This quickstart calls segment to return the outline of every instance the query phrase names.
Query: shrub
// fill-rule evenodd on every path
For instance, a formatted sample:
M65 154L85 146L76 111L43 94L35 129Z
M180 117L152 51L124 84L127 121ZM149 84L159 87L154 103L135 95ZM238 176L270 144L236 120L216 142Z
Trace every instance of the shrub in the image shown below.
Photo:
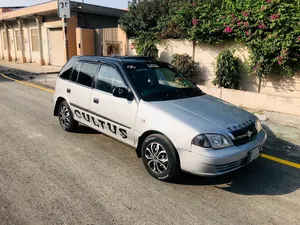
M201 74L199 70L199 63L195 62L192 58L192 57L187 54L177 54L173 55L172 65L175 67L193 82L197 82L201 79L198 78L201 78Z
M150 58L157 59L158 57L158 50L156 46L157 41L156 40L154 37L150 35L146 36L143 35L138 38L135 39L135 45L137 50L137 54L141 56L149 57Z
M225 50L220 53L219 54L217 58L216 71L216 78L211 82L215 85L220 85L221 87L233 89L237 89L239 86L239 64L238 59L233 56L232 52L228 50Z

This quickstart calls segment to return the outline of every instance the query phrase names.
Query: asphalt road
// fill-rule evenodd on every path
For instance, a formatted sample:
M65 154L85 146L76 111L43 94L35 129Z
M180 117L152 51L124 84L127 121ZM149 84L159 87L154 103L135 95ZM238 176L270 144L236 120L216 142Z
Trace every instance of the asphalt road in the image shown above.
M142 224L287 224L299 224L300 218L300 170L265 159L257 161L241 170L228 175L216 178L203 178L184 174L178 183L166 183L153 179L145 170L141 160L137 158L133 149L110 138L84 127L80 128L77 133L68 133L62 130L59 124L58 119L52 116L53 112L52 94L5 79L0 76L0 224L35 224Z

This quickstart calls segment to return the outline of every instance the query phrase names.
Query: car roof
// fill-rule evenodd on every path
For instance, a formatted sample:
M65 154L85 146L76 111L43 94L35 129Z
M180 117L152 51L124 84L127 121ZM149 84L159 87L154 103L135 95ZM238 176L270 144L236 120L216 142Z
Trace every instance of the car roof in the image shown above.
M136 63L147 62L149 63L160 62L158 61L147 57L139 56L73 56L80 59L79 60L87 61L91 61L109 63Z

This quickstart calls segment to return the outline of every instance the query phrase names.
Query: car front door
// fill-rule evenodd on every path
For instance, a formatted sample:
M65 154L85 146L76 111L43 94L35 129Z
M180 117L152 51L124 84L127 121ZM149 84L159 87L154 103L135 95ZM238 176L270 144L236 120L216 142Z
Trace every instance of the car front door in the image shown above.
M115 97L112 93L114 88L126 88L128 87L120 73L112 66L104 64L106 65L101 65L100 69L96 77L95 87L92 91L90 101L90 113L94 115L93 121L95 126L102 132L107 134L120 140L134 147L136 144L134 140L135 134L134 130L136 114L137 113L138 105L135 99L129 100L125 98Z
M83 61L85 62L78 62L76 66L71 75L71 78L67 88L69 103L75 119L81 123L89 125L89 103L92 90L93 81L98 69L99 65L98 63Z

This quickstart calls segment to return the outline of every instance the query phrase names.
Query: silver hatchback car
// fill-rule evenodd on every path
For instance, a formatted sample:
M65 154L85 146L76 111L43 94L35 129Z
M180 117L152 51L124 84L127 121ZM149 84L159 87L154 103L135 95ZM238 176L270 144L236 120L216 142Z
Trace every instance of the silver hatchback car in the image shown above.
M54 98L54 115L59 117L59 121L65 130L73 131L79 123L83 124L110 136L135 148L138 156L142 158L147 171L155 178L167 181L174 179L183 171L202 176L215 176L224 174L243 167L259 157L267 137L258 118L246 111L222 100L205 94L194 84L175 68L169 64L140 57L74 57L67 63L58 76Z

